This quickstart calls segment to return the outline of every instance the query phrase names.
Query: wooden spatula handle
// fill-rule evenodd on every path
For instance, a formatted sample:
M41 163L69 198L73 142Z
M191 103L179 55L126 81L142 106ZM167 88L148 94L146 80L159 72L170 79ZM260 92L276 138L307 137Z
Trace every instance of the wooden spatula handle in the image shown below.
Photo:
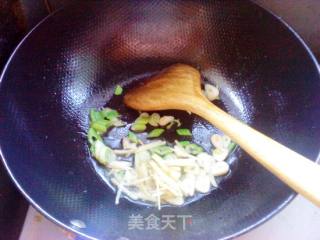
M223 111L210 102L205 99L204 100L194 99L196 100L189 105L190 110L210 122L225 133L244 150L255 159L284 182L296 191L320 207L320 166L310 160L275 141L238 120Z

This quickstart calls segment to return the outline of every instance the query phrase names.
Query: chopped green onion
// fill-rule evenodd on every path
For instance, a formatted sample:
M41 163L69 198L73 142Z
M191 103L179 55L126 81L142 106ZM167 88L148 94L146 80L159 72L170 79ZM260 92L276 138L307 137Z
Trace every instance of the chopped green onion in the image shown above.
M192 143L192 144L187 145L185 148L187 152L193 155L197 155L202 152L203 152L203 148L196 144Z
M108 128L112 126L112 122L111 122L107 120L98 120L100 121L96 121L91 124L91 127L100 133L105 133L108 129Z
M98 140L102 140L100 135L97 133L95 129L91 128L89 128L88 135L87 135L89 143L92 144L96 141Z
M93 143L90 147L90 151L93 156L95 152L95 146Z
M90 120L93 122L101 120L103 120L103 116L100 114L102 113L94 109L91 109L90 112Z
M129 131L128 135L128 139L132 142L134 143L138 143L139 141L138 137L137 136L137 135L130 131Z
M104 165L108 163L109 162L116 160L116 156L112 149L107 146L101 141L95 141L94 144L94 148L91 149L94 150L93 156L97 159L99 163Z
M118 179L122 179L125 175L126 170L125 172L125 170L121 170L114 173L114 174Z
M190 144L190 141L179 141L179 144L183 147L185 147Z
M236 144L234 142L230 142L228 146L228 150L229 152L233 150L235 148Z
M133 130L135 132L142 132L146 130L146 125L141 123L135 123L131 126L131 130Z
M176 131L178 135L183 136L192 136L192 135L189 129L183 128L179 128L181 129L177 129Z
M148 113L141 113L139 117L135 120L134 124L142 124L146 125L149 121L149 117L150 118Z
M159 124L160 119L160 115L157 113L152 113L149 120L149 124L154 127L157 127Z
M107 131L107 127L104 125L98 122L95 122L91 124L91 127L100 133L105 133Z
M119 85L117 85L115 89L114 94L117 95L117 96L122 94L123 92L123 88Z
M112 120L110 120L113 126L117 127L121 127L126 125L126 122L123 121L117 118L116 118Z
M101 109L100 113L101 113L104 118L108 112L109 114L109 112L114 110L108 107L105 107Z
M108 120L114 120L114 119L119 117L119 113L115 110L111 109L103 109L101 112L102 116Z
M155 138L161 136L165 130L161 128L155 128L157 129L153 129L148 135L148 138Z
M151 152L159 155L160 156L165 156L170 154L174 151L168 146L160 146L156 147L150 150Z

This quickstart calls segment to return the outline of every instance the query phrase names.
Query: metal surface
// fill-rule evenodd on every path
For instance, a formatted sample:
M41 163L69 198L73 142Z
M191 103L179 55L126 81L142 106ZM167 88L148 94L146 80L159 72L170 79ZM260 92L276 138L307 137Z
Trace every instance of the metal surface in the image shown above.
M255 127L310 158L315 159L319 148L320 127L317 120L320 116L318 92L320 88L319 73L314 59L295 35L276 19L253 4L242 1L225 2L183 1L139 1L139 8L133 1L110 2L81 4L60 11L36 28L24 41L15 53L2 77L0 97L0 110L5 113L0 130L1 151L7 167L20 189L33 204L51 219L70 228L70 219L81 219L88 227L78 231L89 236L101 239L117 238L123 235L132 239L212 239L226 238L242 233L268 218L280 209L293 195L289 189L242 152L238 153L238 160L232 165L233 175L222 184L221 188L206 197L183 208L165 208L160 214L189 214L193 216L193 223L188 231L159 231L141 232L128 230L127 221L130 214L159 214L155 208L146 208L123 200L117 208L113 204L114 194L95 172L87 150L84 134L87 128L89 107L104 105L110 99L115 83L126 84L140 79L141 75L158 70L174 62L186 62L199 67L208 81L216 82L221 88L223 95L222 99L229 110ZM28 61L32 54L34 61Z
M320 17L320 1L316 0L284 0L280 1L276 0L253 0L253 1L276 14L279 18L284 20L300 34L316 56L320 59L320 25L318 24Z
M0 69L2 69L16 46L30 29L36 25L39 21L49 14L48 9L46 9L45 0L2 0L0 3ZM27 210L29 204L22 196L15 187L5 170L4 166L0 165L0 239L13 240L18 239L22 226L24 222ZM51 5L53 10L70 1L65 1L51 0ZM3 118L3 113L0 113L0 125Z
M10 180L5 168L1 164L0 169L0 239L13 240L18 239L24 220L28 206L28 203L22 197ZM26 30L24 14L18 1L12 1L2 0L0 3L0 68L3 67L13 49L23 36L23 34ZM0 124L2 124L3 118L3 113L0 111Z

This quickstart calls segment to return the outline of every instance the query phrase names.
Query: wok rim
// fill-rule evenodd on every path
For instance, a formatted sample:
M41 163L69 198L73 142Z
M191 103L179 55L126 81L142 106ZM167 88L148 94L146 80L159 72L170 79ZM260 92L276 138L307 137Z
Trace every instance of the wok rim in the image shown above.
M0 145L0 157L3 164L10 178L17 188L28 202L33 207L49 220L57 225L77 234L83 237L93 240L99 240L99 239L88 235L60 221L54 217L35 202L32 197L27 194L19 183L10 169L4 156L2 152L2 148ZM296 192L292 192L282 203L265 216L258 221L239 231L225 237L216 240L226 240L235 238L245 234L253 230L274 217L275 215L279 213L288 206L291 201L298 195ZM310 48L306 43L302 37L284 20L272 11L263 7L259 4L250 0L247 1L255 5L263 10L274 18L282 25L297 39L309 56L314 64L318 72L319 77L320 79L320 66L318 61L314 54ZM66 7L62 7L57 9L44 18L38 23L26 34L15 48L8 59L4 67L0 76L0 89L3 80L8 68L11 63L17 52L28 38L35 31L43 24L49 19ZM320 148L318 154L315 160L316 163L320 163Z

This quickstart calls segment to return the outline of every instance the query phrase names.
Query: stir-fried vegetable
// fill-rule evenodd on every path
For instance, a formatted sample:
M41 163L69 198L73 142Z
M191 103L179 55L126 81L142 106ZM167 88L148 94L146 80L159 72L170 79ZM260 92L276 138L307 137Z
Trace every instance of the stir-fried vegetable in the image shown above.
M101 115L103 116L105 120L114 120L119 117L119 113L115 110L106 108L101 111Z
M148 113L141 113L139 116L132 125L131 128L132 131L137 132L142 132L146 130L148 122L150 117Z
M222 148L217 148L213 150L212 153L212 154L216 161L224 161L227 157L229 153L230 152L226 149Z
M192 136L192 134L189 129L183 128L179 128L181 129L177 129L176 131L178 135L183 136Z
M123 88L119 85L117 85L114 92L115 95L121 95L123 92Z
M129 131L128 135L128 139L132 142L137 144L139 141L138 137L137 136L137 135L132 132Z
M176 123L177 127L180 127L181 125L181 123L179 119L175 119L169 123L166 127L166 129L171 129Z
M160 156L165 156L172 153L173 152L172 148L169 147L169 146L163 145L165 146L161 146L153 148L150 151L153 153L155 153L159 155Z
M202 152L203 152L203 148L196 144L192 144L194 143L190 144L189 144L185 146L186 151L191 154L193 155L197 155Z
M148 138L155 138L161 136L165 130L161 128L155 128L157 129L153 129L148 135Z
M230 145L229 143L228 148L229 152L233 150L236 146L237 145L233 142L230 142Z
M103 142L99 140L100 141L96 141L93 143L94 149L93 156L97 159L100 164L105 165L111 162L116 160L116 156L112 150L112 149L106 146Z
M91 122L95 122L101 120L103 120L103 116L102 116L101 112L94 109L91 109L90 112L90 118Z
M152 113L149 119L149 124L154 127L155 127L159 126L160 116L161 115L157 113L153 113L153 115Z
M98 141L96 140L102 141L102 139L100 135L98 134L94 128L89 128L88 135L87 135L89 143L92 144L96 141Z
M135 123L142 124L146 125L149 121L150 117L148 113L141 113L137 119L136 118Z
M105 133L108 129L108 128L112 126L112 123L110 121L104 120L98 120L100 121L96 121L91 124L91 127L97 131L97 132L101 133Z
M122 196L126 196L134 200L138 199L154 203L161 209L162 204L166 204L180 205L184 204L187 198L192 197L198 193L208 193L212 188L216 188L218 185L216 177L226 175L230 170L229 164L225 160L232 149L234 149L235 145L228 136L215 134L211 138L211 142L213 147L212 154L207 153L201 146L189 141L177 141L170 143L157 139L167 130L175 126L177 135L182 136L192 136L191 130L185 128L181 128L181 122L173 116L162 116L158 113L141 113L131 126L132 133L130 130L121 140L122 148L118 149L112 149L106 145L103 141L102 135L107 133L110 128L122 126L125 124L120 118L120 114L115 110L108 108L103 108L99 110L95 109L90 110L90 126L87 136L90 147L90 152L97 162L105 167L110 180L117 189L115 203L118 204ZM217 99L219 93L218 89L206 83L204 91L209 100ZM115 89L114 95L121 95L123 91L122 87L118 85ZM141 141L146 137L145 131L151 129L147 136L147 140Z
M157 204L160 209L162 204L165 203L180 205L185 202L185 198L194 196L195 192L205 193L209 192L212 187L218 187L214 176L220 176L229 172L229 165L225 162L217 162L214 157L204 152L201 147L188 141L176 142L172 148L166 142L160 141L156 141L136 147L136 136L131 133L131 137L135 136L132 142L127 136L123 140L123 150L113 150L104 145L102 141L98 140L94 142L95 149L93 155L101 164L105 165L110 172L112 181L118 188L115 202L118 204L122 193L133 199L140 199L153 202ZM124 154L134 155L134 165L117 157L120 152ZM129 149L127 144L131 143L135 146ZM177 154L175 149L179 149L182 154ZM199 152L192 152L195 150Z
M103 109L99 111L95 109L91 109L90 112L90 117L91 123L90 125L91 129L94 129L97 133L102 134L108 131L109 128L113 126L119 126L125 124L120 120L118 119L119 115L120 114L116 111L108 108L103 108ZM92 130L91 132L92 135Z
M160 126L165 126L170 123L174 121L174 117L172 116L164 116L160 118L159 123Z
M205 84L204 87L204 93L207 98L211 101L215 100L219 98L219 92L218 88L217 88L214 86L210 84Z
M146 130L146 125L141 123L135 123L131 126L131 130L135 132L142 132Z

